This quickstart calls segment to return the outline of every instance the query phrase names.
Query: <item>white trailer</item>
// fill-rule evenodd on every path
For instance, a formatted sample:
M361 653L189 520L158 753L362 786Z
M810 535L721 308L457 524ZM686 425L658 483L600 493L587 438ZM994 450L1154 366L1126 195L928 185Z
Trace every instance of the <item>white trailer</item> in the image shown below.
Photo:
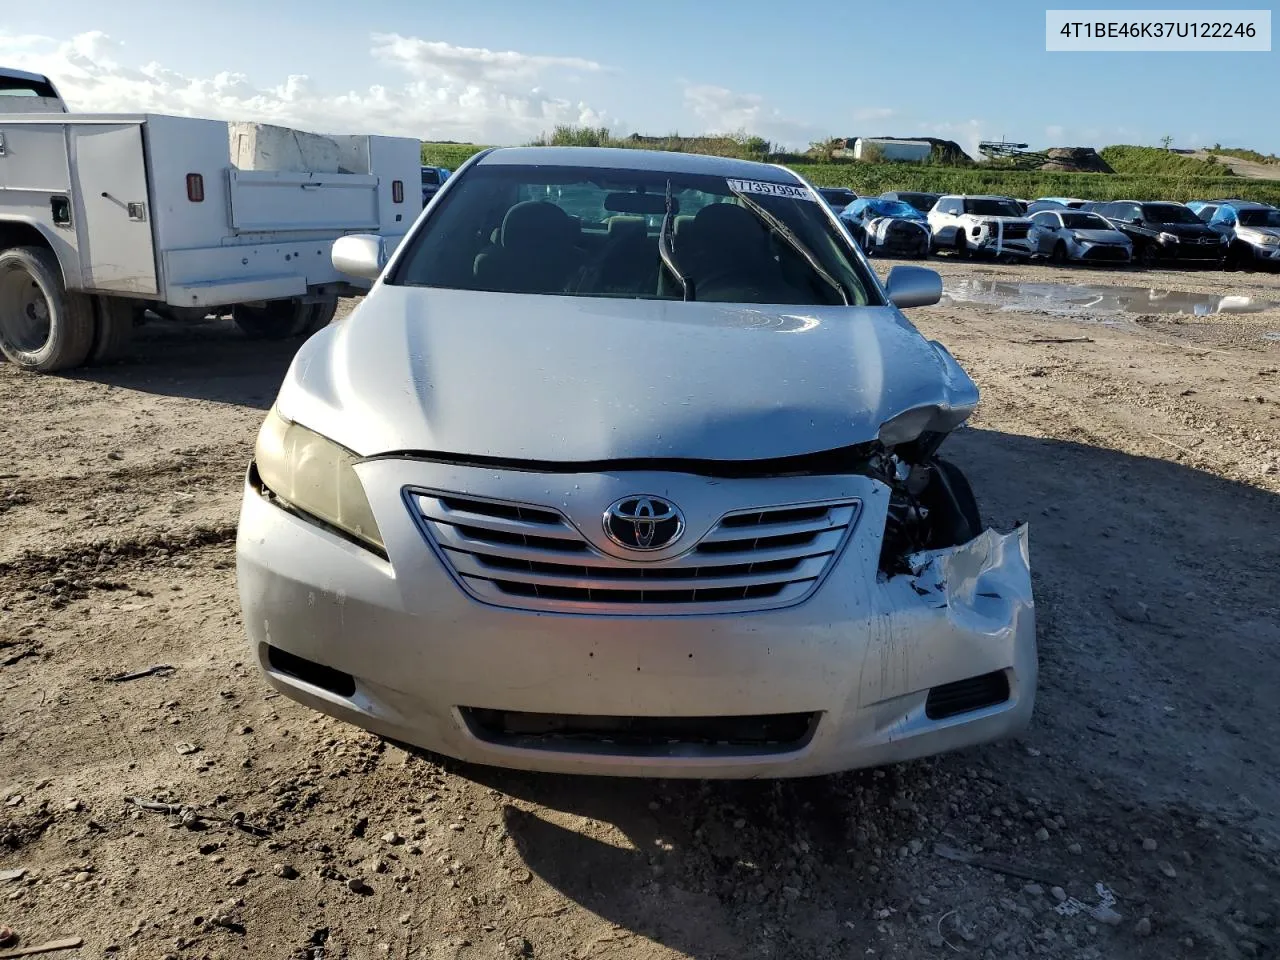
M281 129L154 114L104 115L69 113L47 77L0 69L0 349L9 360L27 369L49 372L107 360L122 353L144 309L178 320L229 314L248 336L274 339L306 336L332 319L338 298L361 288L335 271L329 254L334 239L347 233L377 233L392 250L421 212L419 141L377 136L292 137L302 146L274 169L243 169L232 162L232 152L270 167L271 145L282 143ZM301 169L297 157L325 154L324 171ZM313 148L321 139L334 148L326 151Z
M932 146L928 141L897 140L881 138L857 138L854 143L853 155L856 160L869 159L874 156L885 160L923 162L930 157Z

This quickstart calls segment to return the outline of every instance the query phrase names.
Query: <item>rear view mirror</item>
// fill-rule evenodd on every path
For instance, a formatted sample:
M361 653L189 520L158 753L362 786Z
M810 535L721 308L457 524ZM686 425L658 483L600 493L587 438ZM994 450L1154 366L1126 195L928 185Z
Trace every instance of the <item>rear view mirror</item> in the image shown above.
M942 295L942 281L938 272L934 270L915 266L897 266L891 270L886 281L885 287L891 303L900 308L905 308L930 305L938 303Z
M331 251L331 261L334 268L341 273L358 278L374 280L380 275L387 260L386 248L382 237L370 234L351 234L340 237L334 241Z
M625 192L619 192L606 195L604 206L606 210L613 213L648 215L662 215L666 213L666 195ZM673 214L678 213L678 204L673 197L672 204Z

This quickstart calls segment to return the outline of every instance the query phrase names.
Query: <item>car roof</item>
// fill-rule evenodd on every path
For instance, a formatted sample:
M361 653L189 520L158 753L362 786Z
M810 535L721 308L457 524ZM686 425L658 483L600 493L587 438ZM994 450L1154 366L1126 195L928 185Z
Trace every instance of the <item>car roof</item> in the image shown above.
M554 147L517 147L497 148L485 154L477 161L477 165L544 165L711 175L739 179L748 179L800 185L804 182L792 171L775 165L737 159L696 154L638 149L582 147Z
M1012 200L1016 202L1015 198L1003 195L987 195L965 194L951 194L945 195L939 199L979 199L1002 200Z

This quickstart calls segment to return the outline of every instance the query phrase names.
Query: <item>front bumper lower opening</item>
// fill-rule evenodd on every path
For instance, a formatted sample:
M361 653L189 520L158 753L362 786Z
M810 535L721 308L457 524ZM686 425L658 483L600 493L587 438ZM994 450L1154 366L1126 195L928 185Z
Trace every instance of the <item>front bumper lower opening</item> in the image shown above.
M615 755L653 756L675 751L693 751L702 756L728 756L788 753L802 749L811 740L821 714L814 712L761 715L682 717L654 716L598 716L525 712L465 707L459 711L471 734L486 742L514 748L568 752L606 752Z

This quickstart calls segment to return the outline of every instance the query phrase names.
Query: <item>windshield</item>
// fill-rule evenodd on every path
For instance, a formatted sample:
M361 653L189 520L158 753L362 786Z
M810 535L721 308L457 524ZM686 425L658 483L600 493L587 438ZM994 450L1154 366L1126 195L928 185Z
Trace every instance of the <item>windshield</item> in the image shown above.
M1098 215L1091 213L1074 213L1063 212L1061 216L1065 227L1075 229L1113 230L1112 225Z
M901 218L917 220L923 218L923 214L910 204L902 201L881 200L871 205L871 211L876 216Z
M850 190L834 188L820 188L818 192L830 203L847 204L858 198Z
M1202 225L1203 221L1188 208L1180 204L1145 204L1143 208L1143 214L1149 222L1168 224L1191 224Z
M975 198L964 200L964 213L985 216L1010 217L1022 217L1023 213L1014 201L995 198Z
M1238 221L1240 225L1251 227L1280 227L1280 210L1270 209L1248 209L1238 211Z
M541 165L479 164L461 177L411 240L388 283L510 293L651 299L684 299L682 284L662 263L658 244L669 181L674 215L670 236L674 265L693 282L693 299L723 302L828 305L879 303L875 287L811 191L800 185L726 179L721 176ZM778 222L772 225L745 201L752 201Z

